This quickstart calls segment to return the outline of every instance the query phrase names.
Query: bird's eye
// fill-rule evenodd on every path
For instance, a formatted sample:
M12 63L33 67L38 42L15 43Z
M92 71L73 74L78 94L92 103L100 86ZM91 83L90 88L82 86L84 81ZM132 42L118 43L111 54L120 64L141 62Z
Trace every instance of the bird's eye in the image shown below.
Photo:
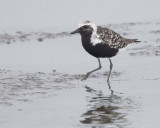
M87 29L89 27L86 25L82 27L85 29Z

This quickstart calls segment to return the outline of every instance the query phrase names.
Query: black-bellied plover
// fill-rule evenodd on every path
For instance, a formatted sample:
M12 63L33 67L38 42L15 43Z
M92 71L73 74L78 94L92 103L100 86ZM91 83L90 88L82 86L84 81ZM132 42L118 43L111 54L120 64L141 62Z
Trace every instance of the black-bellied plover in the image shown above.
M96 26L96 24L90 21L84 21L80 23L79 23L78 27L79 28L72 32L71 33L71 34L80 33L83 47L87 52L98 59L99 67L87 73L82 79L82 80L86 80L90 74L96 71L101 69L102 66L101 65L100 58L108 58L110 63L110 68L107 81L109 84L109 81L113 65L111 59L111 57L115 56L120 50L124 48L128 45L134 43L139 42L141 42L136 39L128 39L121 36L117 33L107 28L99 26Z

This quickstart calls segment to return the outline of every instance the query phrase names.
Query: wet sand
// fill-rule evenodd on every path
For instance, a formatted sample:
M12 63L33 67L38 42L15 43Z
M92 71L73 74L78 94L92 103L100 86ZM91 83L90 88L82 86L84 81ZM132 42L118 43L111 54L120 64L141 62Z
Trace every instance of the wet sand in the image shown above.
M109 90L109 86L106 81L109 68L109 61L103 58L102 63L103 69L93 74L85 81L81 81L82 76L88 71L94 68L98 65L97 60L86 53L82 48L79 36L70 36L69 32L54 33L40 32L28 32L18 31L13 34L7 33L1 33L0 36L0 91L0 123L2 128L14 128L21 127L25 128L29 127L38 128L106 128L144 128L159 127L159 111L160 103L158 99L160 95L160 58L160 34L159 30L160 26L160 22L149 22L145 23L133 23L115 24L103 25L109 28L113 29L125 37L133 38L137 38L143 42L131 45L112 59L114 65L110 83L111 88Z

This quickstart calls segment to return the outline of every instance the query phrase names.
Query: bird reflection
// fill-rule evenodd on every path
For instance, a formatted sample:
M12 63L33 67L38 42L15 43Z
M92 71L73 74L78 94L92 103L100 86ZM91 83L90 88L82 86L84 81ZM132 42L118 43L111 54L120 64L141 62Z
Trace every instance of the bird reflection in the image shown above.
M122 125L124 121L125 123L126 121L125 117L126 115L127 114L120 112L123 108L122 103L123 102L121 97L120 96L112 95L112 94L108 96L104 96L101 91L97 91L87 86L86 87L86 91L91 93L95 95L93 97L89 97L88 100L89 104L87 105L91 107L86 111L86 112L82 114L82 116L84 119L80 121L82 124L86 124L90 125L95 128L102 128L104 127L100 125L103 125Z

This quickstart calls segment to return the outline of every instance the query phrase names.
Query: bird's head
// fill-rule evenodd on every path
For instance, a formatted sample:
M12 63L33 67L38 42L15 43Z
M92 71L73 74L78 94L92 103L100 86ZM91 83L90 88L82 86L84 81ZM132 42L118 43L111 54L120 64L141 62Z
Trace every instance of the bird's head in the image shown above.
M70 33L73 34L78 33L82 35L80 36L87 36L92 35L93 32L97 31L97 27L93 22L89 21L83 21L78 24L78 29L77 29L74 31Z

